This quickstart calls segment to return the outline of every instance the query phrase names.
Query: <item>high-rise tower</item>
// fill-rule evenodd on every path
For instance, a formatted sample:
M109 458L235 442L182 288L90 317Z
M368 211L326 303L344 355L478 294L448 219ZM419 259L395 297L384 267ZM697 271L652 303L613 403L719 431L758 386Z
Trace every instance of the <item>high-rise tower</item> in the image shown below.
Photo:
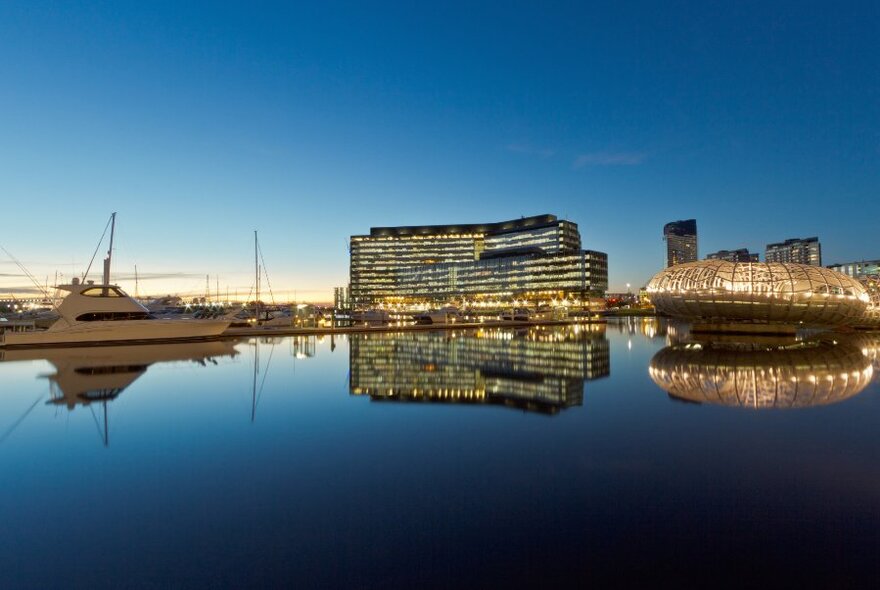
M664 226L663 233L667 246L666 267L688 262L698 261L697 235L697 225L695 219L675 221L668 223Z

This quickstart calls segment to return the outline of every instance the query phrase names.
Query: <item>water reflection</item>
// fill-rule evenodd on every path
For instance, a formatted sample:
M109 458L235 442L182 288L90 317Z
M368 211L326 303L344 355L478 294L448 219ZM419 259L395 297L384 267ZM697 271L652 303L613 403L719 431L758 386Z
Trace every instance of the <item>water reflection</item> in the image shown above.
M192 361L202 365L216 364L218 358L237 354L234 341L215 341L211 342L146 345L15 350L0 351L0 361L7 362L45 360L54 366L55 372L41 376L49 380L49 399L46 404L64 407L70 412L78 406L88 407L93 412L92 404L99 404L104 415L99 428L104 444L109 444L109 427L107 417L107 405L147 371L150 366L158 363L182 361ZM28 409L28 414L35 407L36 403ZM14 424L20 424L26 414ZM11 431L4 434L4 438L10 435Z
M499 405L552 414L568 407L582 405L584 381L610 376L609 349L603 326L572 326L561 329L530 328L526 329L495 328L475 331L427 332L352 335L350 345L350 394L367 395L374 401L410 401Z
M621 334L632 336L641 335L650 339L667 337L669 330L675 331L678 325L669 323L662 319L657 317L623 316L609 321L608 326L609 331L614 331Z
M755 340L744 342L678 343L662 349L650 360L649 373L654 382L673 398L682 401L754 408L791 408L824 405L838 402L856 395L870 383L873 373L871 361L855 343L847 341L793 341L786 343Z
M874 371L874 379L880 378L880 333L872 332L870 333L863 333L850 336L847 340L860 349L865 356L872 362Z

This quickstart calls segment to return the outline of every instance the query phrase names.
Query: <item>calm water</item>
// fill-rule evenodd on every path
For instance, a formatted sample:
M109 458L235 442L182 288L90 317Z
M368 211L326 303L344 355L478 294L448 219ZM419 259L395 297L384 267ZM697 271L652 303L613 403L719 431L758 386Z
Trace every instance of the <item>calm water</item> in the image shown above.
M177 586L404 587L577 586L586 581L671 578L739 583L768 575L788 583L867 585L880 577L880 385L872 370L880 338L863 336L808 344L692 343L683 328L639 319L591 329L557 328L286 339L224 343L0 353L0 574L2 587L158 587Z

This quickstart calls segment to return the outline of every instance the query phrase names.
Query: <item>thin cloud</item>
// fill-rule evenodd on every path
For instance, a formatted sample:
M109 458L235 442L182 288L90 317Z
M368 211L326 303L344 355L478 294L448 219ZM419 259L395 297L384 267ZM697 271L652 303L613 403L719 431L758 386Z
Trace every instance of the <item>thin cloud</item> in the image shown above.
M42 295L42 290L37 289L33 287L23 287L0 287L0 294L38 294Z
M527 143L512 143L505 146L506 150L515 153L537 156L542 159L546 159L551 157L555 154L555 150L548 148L540 148Z
M592 152L578 155L573 162L573 168L577 169L589 166L632 166L641 164L646 158L646 154L635 152Z
M178 279L184 278L188 279L195 278L205 278L205 273L186 273L182 272L174 273L163 273L155 272L153 273L138 273L136 278L135 273L113 273L113 280L135 280L144 281L155 280Z

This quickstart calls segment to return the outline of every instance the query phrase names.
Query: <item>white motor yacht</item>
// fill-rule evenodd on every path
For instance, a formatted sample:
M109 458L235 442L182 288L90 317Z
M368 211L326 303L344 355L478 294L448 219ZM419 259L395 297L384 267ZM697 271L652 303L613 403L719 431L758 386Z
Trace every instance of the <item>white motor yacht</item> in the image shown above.
M217 320L155 319L146 308L124 292L118 286L110 284L110 269L115 221L115 212L111 217L112 225L109 250L104 262L103 282L95 285L93 281L82 282L75 278L69 285L58 285L57 289L68 292L56 311L59 317L46 329L22 330L20 326L16 329L6 329L0 323L0 347L71 345L76 344L101 344L131 342L148 342L201 339L219 336L228 328L231 322L225 319Z
M82 285L75 278L72 284L57 286L61 290L69 292L57 309L59 317L47 330L3 330L0 323L0 347L23 346L40 346L66 344L84 344L199 339L219 336L229 327L230 321L224 320L153 319L147 309L115 285L87 282Z

